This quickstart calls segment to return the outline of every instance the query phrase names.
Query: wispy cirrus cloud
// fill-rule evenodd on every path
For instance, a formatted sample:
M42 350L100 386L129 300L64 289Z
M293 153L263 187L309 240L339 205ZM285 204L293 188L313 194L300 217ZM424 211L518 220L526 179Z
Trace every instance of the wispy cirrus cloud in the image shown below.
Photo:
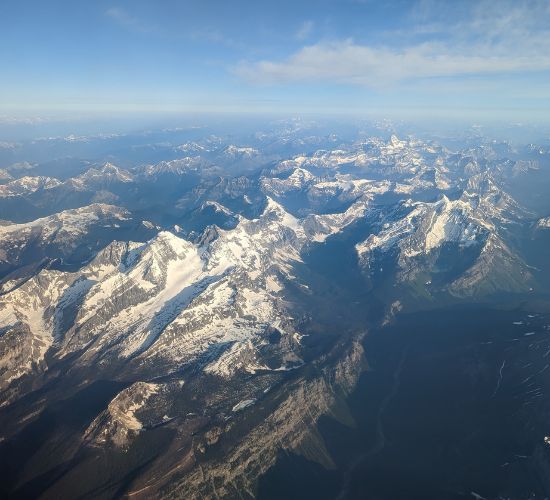
M155 27L147 24L143 22L135 16L134 16L124 9L119 7L111 7L105 11L105 16L114 22L128 29L144 33L155 31Z
M503 2L495 6L494 2L485 1L474 5L466 14L465 19L445 24L439 18L426 18L424 23L415 23L415 27L424 38L419 42L409 42L405 45L391 46L358 43L351 39L320 42L302 47L285 59L279 60L243 61L234 68L234 72L240 77L250 82L264 84L303 82L323 82L382 87L416 79L447 77L513 75L550 70L550 2L534 0L520 3ZM426 32L433 35L426 42Z
M309 20L307 20L302 23L298 29L295 34L295 38L298 40L304 40L310 37L311 36L315 25L313 21Z

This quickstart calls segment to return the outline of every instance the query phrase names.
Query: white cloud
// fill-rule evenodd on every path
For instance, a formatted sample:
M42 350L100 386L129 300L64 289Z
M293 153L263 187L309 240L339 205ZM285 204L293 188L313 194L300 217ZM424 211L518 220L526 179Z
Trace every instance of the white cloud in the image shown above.
M508 56L488 53L476 55L450 53L444 45L428 43L400 50L385 48L376 48L356 44L350 40L338 42L314 44L303 48L286 60L281 62L263 61L252 63L242 63L234 69L236 74L249 81L257 83L278 83L304 81L324 81L372 86L382 86L414 78L444 77L466 75L477 75L545 70L550 69L550 54Z
M550 70L550 2L535 0L521 3L483 1L474 6L463 18L450 25L443 24L437 19L427 19L425 24L415 23L414 28L421 34L432 33L431 41L411 43L405 46L382 46L356 43L351 39L317 43L304 46L284 60L243 61L234 70L236 74L247 81L267 84L305 81L312 82L316 81L382 87L416 79L478 75L511 75Z

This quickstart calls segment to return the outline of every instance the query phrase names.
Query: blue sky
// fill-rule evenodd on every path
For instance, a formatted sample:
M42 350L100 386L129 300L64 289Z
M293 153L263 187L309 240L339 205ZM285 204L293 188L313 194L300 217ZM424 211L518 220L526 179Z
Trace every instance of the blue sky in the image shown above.
M4 0L0 2L0 114L95 113L205 111L359 113L375 111L407 115L482 115L513 118L546 117L550 109L550 2L546 0L519 1L497 0L459 1L423 0L416 1L332 0L271 1L225 0L134 0L126 1Z

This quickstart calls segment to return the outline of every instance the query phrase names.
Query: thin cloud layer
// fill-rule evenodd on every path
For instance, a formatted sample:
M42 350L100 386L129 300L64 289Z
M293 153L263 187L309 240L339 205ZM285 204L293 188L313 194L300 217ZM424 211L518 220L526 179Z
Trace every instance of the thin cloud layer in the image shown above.
M105 16L120 25L128 29L139 32L145 33L152 32L154 28L142 22L136 17L132 15L124 9L119 7L111 7L105 11Z
M470 19L447 26L438 21L416 25L416 35L432 34L431 40L394 46L360 44L351 39L315 43L301 48L284 60L243 61L234 68L234 72L248 82L264 84L303 82L319 82L360 85L374 87L386 86L416 79L481 75L510 75L550 70L550 2L525 2L519 5L499 3L500 8L496 10L494 2L482 2L469 12Z
M260 83L282 83L302 81L323 81L372 86L378 86L401 82L409 79L522 72L546 70L550 69L550 56L503 56L495 54L471 55L464 55L449 53L444 46L436 44L425 44L401 50L396 50L358 45L349 40L344 42L321 43L303 48L283 62L262 61L255 63L242 63L235 68L235 73L249 82Z
M313 21L309 20L303 22L297 31L295 37L298 40L304 40L310 37L312 33L314 28L314 24Z

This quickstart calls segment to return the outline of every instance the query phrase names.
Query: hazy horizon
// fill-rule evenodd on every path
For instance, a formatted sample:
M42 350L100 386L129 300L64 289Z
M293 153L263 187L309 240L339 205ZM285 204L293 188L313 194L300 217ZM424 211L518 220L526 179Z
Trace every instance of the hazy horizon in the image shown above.
M368 0L332 0L276 3L201 1L151 3L145 0L112 2L103 0L87 4L60 1L4 3L0 8L0 56L3 62L3 76L0 85L0 117L32 119L43 116L105 116L132 113L311 113L348 115L371 114L400 118L531 121L544 124L550 108L550 7L546 1L454 2L438 0L400 0L383 4Z

